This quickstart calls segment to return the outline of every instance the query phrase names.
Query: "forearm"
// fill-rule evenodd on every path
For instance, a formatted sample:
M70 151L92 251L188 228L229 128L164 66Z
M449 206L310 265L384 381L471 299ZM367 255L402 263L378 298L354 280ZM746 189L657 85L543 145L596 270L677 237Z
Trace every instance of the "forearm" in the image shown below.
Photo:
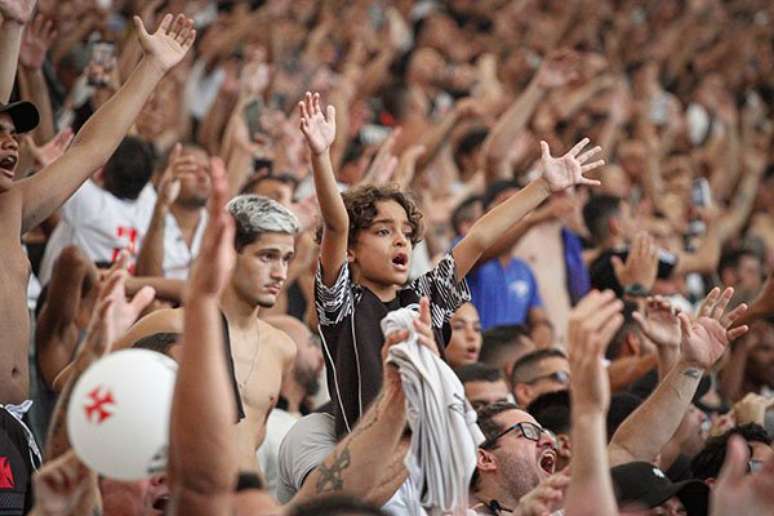
M0 16L1 23L0 28L0 102L6 104L9 102L13 89L21 45L22 36L24 28L24 24L14 20L4 19Z
M183 295L185 287L185 281L179 279L167 278L156 276L129 276L126 281L126 290L129 295L133 295L145 286L149 286L155 289L156 298L177 303L183 302Z
M700 246L695 253L686 253L680 252L678 255L678 262L673 274L678 275L692 272L696 272L704 274L710 274L715 271L719 261L721 252L721 246L719 238L719 228L715 225L711 225Z
M453 252L457 265L458 279L464 277L472 267L488 249L494 245L512 225L520 221L550 196L550 190L546 182L541 178L533 181L508 199L481 217L474 225L468 234L455 248Z
M456 125L459 120L459 115L456 109L452 109L439 123L432 127L424 133L426 135L417 142L425 147L425 153L418 159L417 166L417 170L420 170L432 162L448 139L449 135Z
M329 152L327 150L318 155L312 152L312 161L315 187L322 215L326 230L342 234L347 234L349 226L349 218L344 203L337 186Z
M483 145L487 171L492 167L497 168L495 164L505 159L514 140L526 125L545 93L544 89L538 86L537 82L534 78L529 84L526 89L503 115L499 119L488 135Z
M55 137L55 133L53 111L47 85L41 69L29 69L22 66L19 71L19 85L22 98L30 100L37 107L40 117L40 121L38 127L34 130L35 140L38 144L45 144Z
M613 487L607 459L605 418L603 413L573 411L571 436L573 444L573 455L571 463L571 478L564 504L566 516L614 516L618 514Z
M720 200L728 199L733 191L740 174L740 141L737 129L723 124L726 128L726 134L725 145L718 149L717 161L709 179L712 192Z
M129 79L110 100L99 109L86 123L76 136L70 149L58 160L34 176L23 181L24 202L23 225L23 232L37 225L55 210L96 170L105 164L125 136L146 101L164 74L164 70L153 59L145 56Z
M321 496L344 495L363 497L374 489L382 478L372 473L380 470L390 461L406 424L405 399L401 387L386 388L377 399L356 427L323 462L319 467L309 474L302 487L291 503L296 504Z
M183 353L180 360L172 403L170 429L172 485L173 492L187 488L199 493L217 494L231 492L238 473L238 465L234 431L235 411L234 392L228 376L226 358L223 348L223 330L217 299L213 296L201 296L195 293L185 311L183 335Z
M405 460L410 448L410 437L404 437L399 442L393 453L389 463L383 470L380 481L368 494L365 498L368 502L378 506L382 506L388 502L409 476L405 464Z
M677 429L695 393L702 375L702 370L679 362L646 400L621 425L615 433L608 448L610 464L612 466L633 461L643 461L652 462ZM653 425L652 421L658 421L659 425Z
M169 208L161 202L157 201L148 229L143 239L141 249L135 267L135 274L138 276L163 276L164 245L165 229L165 220Z
M720 236L719 237L721 245L727 241L732 236L738 234L747 221L753 209L761 176L758 171L748 170L741 182L735 196L727 218L721 220Z
M743 390L743 385L748 355L748 349L744 342L740 341L732 345L730 353L730 359L719 375L719 383L718 388L723 398L728 402L733 403L742 398Z

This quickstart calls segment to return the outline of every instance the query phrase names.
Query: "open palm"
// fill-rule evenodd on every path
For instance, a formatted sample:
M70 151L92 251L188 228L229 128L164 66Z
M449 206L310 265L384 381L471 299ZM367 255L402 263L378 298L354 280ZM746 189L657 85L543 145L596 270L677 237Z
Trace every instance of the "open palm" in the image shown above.
M319 93L312 94L307 91L304 101L299 102L299 107L301 116L300 125L301 130L307 140L309 146L315 154L320 154L327 150L334 141L336 132L335 114L335 110L333 106L328 106L324 115L321 109Z
M723 354L729 342L729 338L725 328L714 318L702 317L692 322L686 314L679 315L683 332L681 347L681 352L684 359L691 364L702 369L709 369L718 361Z
M604 165L604 160L599 160L589 164L585 164L592 156L601 150L599 146L580 154L589 142L589 138L584 138L564 155L558 158L552 157L548 145L545 141L541 141L542 154L539 166L542 176L552 192L562 191L576 184L595 185L601 185L600 181L586 178L583 174Z
M680 324L677 312L667 301L659 297L654 297L647 300L644 315L639 312L633 312L633 317L645 335L657 345L677 348L680 344L681 340Z
M173 18L173 14L167 14L163 18L159 27L155 33L149 34L140 18L135 15L134 20L139 36L140 43L146 55L155 58L165 72L180 62L193 44L196 34L193 24L193 20L181 14Z

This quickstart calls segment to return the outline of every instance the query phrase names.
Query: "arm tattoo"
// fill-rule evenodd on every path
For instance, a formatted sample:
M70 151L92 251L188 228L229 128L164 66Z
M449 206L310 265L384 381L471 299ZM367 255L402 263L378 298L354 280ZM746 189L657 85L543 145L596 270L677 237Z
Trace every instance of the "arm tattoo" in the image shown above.
M316 485L317 494L339 491L343 489L343 483L342 473L351 464L349 448L345 447L340 454L334 456L332 464L328 467L323 463L318 467L319 474L319 478Z
M683 370L683 374L691 378L697 379L701 378L702 374L701 370L694 368L689 368L684 371Z

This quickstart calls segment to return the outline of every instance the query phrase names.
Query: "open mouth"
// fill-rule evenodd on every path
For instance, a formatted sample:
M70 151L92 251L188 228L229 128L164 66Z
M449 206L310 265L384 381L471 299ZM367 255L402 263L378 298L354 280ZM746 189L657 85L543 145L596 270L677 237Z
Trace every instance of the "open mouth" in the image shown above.
M543 452L540 457L539 461L539 465L541 469L551 476L555 471L557 457L555 451L549 449Z
M399 253L393 257L392 262L394 266L401 269L405 269L408 267L408 263L409 259L407 253Z
M0 169L11 174L12 175L17 163L18 158L13 155L8 155L0 159Z
M170 498L169 495L162 495L154 500L152 507L154 510L161 511L162 514L166 513L166 509Z

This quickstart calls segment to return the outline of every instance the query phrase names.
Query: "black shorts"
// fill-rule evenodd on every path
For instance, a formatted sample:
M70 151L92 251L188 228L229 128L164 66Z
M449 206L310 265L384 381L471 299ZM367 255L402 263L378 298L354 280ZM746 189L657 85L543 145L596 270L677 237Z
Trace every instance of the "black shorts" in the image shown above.
M0 516L21 515L27 513L32 507L31 478L33 467L31 462L28 438L24 428L14 417L4 409L0 407Z

